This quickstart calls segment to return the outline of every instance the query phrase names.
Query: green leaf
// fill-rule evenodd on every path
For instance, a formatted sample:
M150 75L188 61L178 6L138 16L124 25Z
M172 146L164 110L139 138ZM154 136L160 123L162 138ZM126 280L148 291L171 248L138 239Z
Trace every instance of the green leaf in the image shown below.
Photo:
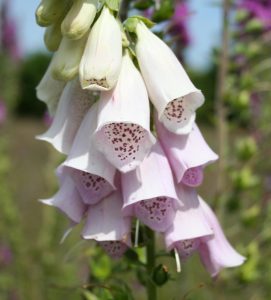
M139 0L135 2L133 6L135 6L133 7L139 10L145 10L151 7L154 3L154 1L150 0Z
M115 11L119 11L120 7L121 0L106 0L106 2L105 2L108 7L112 10Z
M92 275L96 277L96 278L100 280L104 280L108 278L111 275L112 267L110 258L106 255L102 255L101 253L101 256L97 257L93 257L90 261L90 268L92 272Z
M171 18L174 12L174 2L171 0L164 0L160 2L162 3L161 4L158 10L155 11L152 18L154 22L161 22L167 20Z
M82 293L83 299L86 300L99 300L94 294L89 291L85 290L83 290Z

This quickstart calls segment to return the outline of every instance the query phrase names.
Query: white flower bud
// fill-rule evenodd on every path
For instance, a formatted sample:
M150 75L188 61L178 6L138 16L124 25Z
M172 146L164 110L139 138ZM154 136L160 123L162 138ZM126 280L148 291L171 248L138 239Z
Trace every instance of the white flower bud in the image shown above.
M49 51L54 52L59 48L60 43L62 39L62 35L60 26L59 22L58 22L46 28L44 35L44 42L46 46L46 47Z
M79 40L71 40L64 37L61 42L58 50L55 54L53 58L52 65L52 75L55 79L59 80L68 81L74 78L78 74L79 65L86 42L87 35Z
M42 0L38 7L36 11L36 20L37 24L43 27L51 26L54 22L55 24L63 14L70 4L70 0Z
M70 39L79 39L83 37L89 29L95 17L97 9L98 4L98 0L75 0L72 6L61 25L61 28L63 35Z
M80 65L79 74L82 88L94 90L111 90L115 85L119 75L122 58L122 40L120 27L117 21L112 14L109 9L105 6L100 16L94 25L90 33Z

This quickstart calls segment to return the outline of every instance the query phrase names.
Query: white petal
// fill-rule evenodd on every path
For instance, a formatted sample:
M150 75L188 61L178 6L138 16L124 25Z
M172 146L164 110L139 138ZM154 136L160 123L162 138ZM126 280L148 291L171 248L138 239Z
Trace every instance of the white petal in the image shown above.
M62 92L66 83L62 81L55 80L52 76L51 74L52 66L52 61L51 61L43 77L40 82L36 88L36 94L38 99L46 103L49 107L49 111L51 115L55 115L54 114Z
M178 134L186 134L191 131L193 123L195 119L195 110L203 104L204 98L201 92L193 84L180 63L170 48L161 40L156 36L141 22L137 26L136 32L138 37L136 48L136 52L141 71L147 87L150 98L158 112L159 120L163 122L167 129Z
M74 138L82 120L88 110L94 101L93 97L89 91L82 90L80 85L78 79L74 79L74 80L68 83L65 88L62 94L53 122L48 131L41 135L36 138L47 141L53 145L58 151L63 153L68 154L72 145Z

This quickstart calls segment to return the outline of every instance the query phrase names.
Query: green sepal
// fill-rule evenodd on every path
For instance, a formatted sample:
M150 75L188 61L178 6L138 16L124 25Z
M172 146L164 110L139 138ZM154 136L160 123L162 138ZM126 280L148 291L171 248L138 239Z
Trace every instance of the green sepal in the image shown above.
M120 7L121 0L106 0L105 2L108 7L112 10L115 11L119 11Z
M153 27L155 24L155 23L148 19L144 17L140 16L132 16L134 17L129 17L124 23L124 25L125 29L129 32L135 32L136 30L136 28L140 21L141 22L142 22L149 28Z
M156 285L161 286L168 282L169 278L168 268L164 265L160 264L158 266L157 265L153 271L152 278Z

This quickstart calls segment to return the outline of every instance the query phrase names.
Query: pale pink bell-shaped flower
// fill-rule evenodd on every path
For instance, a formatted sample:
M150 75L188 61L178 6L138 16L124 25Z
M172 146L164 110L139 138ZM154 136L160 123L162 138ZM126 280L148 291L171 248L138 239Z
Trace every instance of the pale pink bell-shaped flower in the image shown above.
M209 226L213 228L214 234L213 236L205 239L200 243L199 248L199 252L201 260L203 264L212 277L218 276L219 271L223 268L234 267L242 265L245 261L245 257L241 256L230 244L226 238L220 225L214 213L208 205L204 200L200 198L200 204L202 208Z
M61 153L68 154L71 148L74 138L82 120L88 110L94 101L93 97L90 91L82 90L78 78L72 81L68 82L64 89L60 99L54 119L52 124L48 130L44 134L37 136L38 139L46 141L50 143Z
M200 90L196 89L178 60L170 48L144 25L143 22L139 22L136 29L138 40L136 46L136 53L142 74L147 87L150 98L154 105L158 113L159 120L165 125L167 129L177 134L186 134L190 132L195 119L195 110L202 105L204 101L204 97Z
M82 232L82 237L85 239L93 239L99 242L108 253L112 256L116 258L122 255L127 248L126 247L131 245L130 237L131 225L131 220L129 217L123 216L121 210L123 203L122 196L119 190L112 193L107 197L94 206L90 206L87 215L87 220Z
M113 15L113 14L105 4L101 14L91 30L87 42L80 64L79 72L82 88L97 90L101 90L103 91L112 89L116 84L119 74L121 66L122 50L122 40L120 26L118 22Z
M142 78L139 72L134 65L127 52L123 57L121 70L118 82L113 92L102 92L101 97L98 103L98 107L97 128L94 136L96 146L114 166L122 172L127 172L136 168L148 153L156 140L150 131L150 110L147 92Z
M60 166L57 171L60 183L59 191L52 197L53 198L40 200L43 203L52 206L56 207L66 215L72 222L76 223L80 223L85 213L86 209L86 205L83 203L79 193L69 173L63 166Z
M203 177L203 167L213 162L218 159L218 155L213 152L204 139L200 131L195 123L194 124L192 130L189 135L177 135L168 131L156 118L156 127L158 138L161 143L170 163L170 164L178 183L182 182L187 185L192 186L197 186L202 183Z
M122 187L124 201L123 210L124 215L136 216L140 221L156 231L163 232L171 225L175 215L178 197L176 193L174 182L170 166L162 149L158 142L152 147L150 152L138 167L138 168L130 172L121 175Z
M117 188L115 186L116 169L107 161L102 153L97 150L93 137L93 133L96 127L97 109L97 102L90 109L84 118L74 140L70 153L64 163L65 166L72 168L72 176L81 195L85 203L90 204L94 204Z
M165 239L166 245L168 250L177 249L181 257L181 258L185 259L191 255L199 246L199 242L195 239L208 236L212 236L213 232L212 228L208 223L203 212L199 201L198 196L195 190L189 187L180 184L177 188L180 202L180 206L177 211L171 227L166 231L165 235Z
M39 100L45 102L51 115L54 115L62 92L65 86L66 82L63 81L59 81L54 79L51 74L52 66L52 61L51 61L43 77L40 82L36 88L36 95Z

